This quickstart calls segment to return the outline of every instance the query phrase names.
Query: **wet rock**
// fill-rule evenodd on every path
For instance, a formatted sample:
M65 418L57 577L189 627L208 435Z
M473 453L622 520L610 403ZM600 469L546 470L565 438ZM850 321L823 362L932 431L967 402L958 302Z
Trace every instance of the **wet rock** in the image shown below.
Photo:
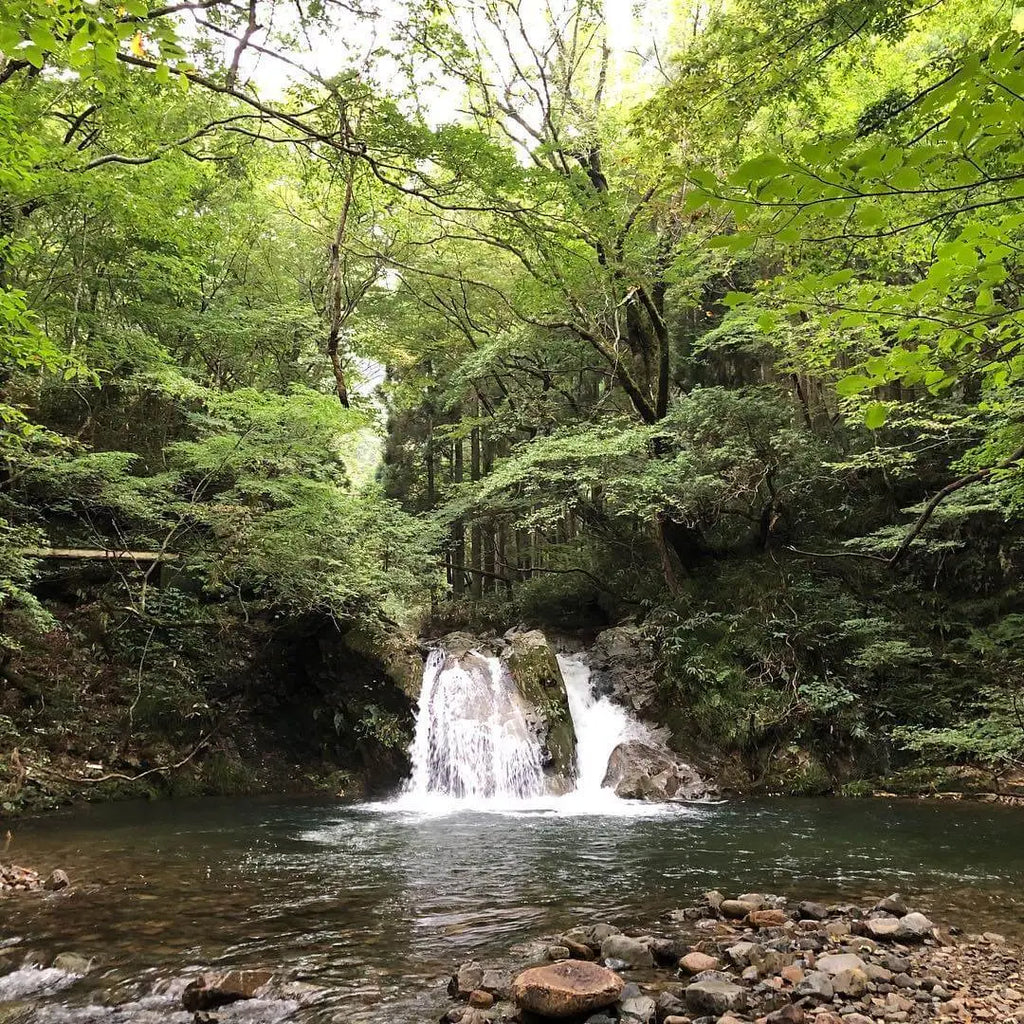
M712 791L696 771L666 747L638 740L630 740L615 747L609 759L603 785L612 788L620 798L664 802L675 800L694 800L706 798Z
M70 879L66 872L61 869L55 869L48 877L43 884L43 888L48 891L60 891L69 888L71 884Z
M57 969L81 976L88 974L92 967L92 960L72 952L65 952L57 955L51 966Z
M673 940L665 938L650 938L647 942L648 947L656 963L661 966L671 966L678 963L682 950L685 946Z
M747 992L728 975L718 972L705 972L685 989L685 1002L692 1012L721 1015L733 1010L743 1010L747 1003Z
M757 904L739 900L728 899L722 902L720 910L726 918L739 919L745 918L749 914L758 910L759 908Z
M574 928L565 933L564 937L573 942L578 942L589 946L595 953L599 952L603 941L611 935L621 934L621 929L606 923L596 923L591 925Z
M492 969L484 970L478 989L488 992L498 999L509 999L511 995L511 977L504 972Z
M510 631L504 635L509 647L503 656L511 678L527 711L527 719L544 752L544 769L550 786L557 791L567 791L572 788L576 772L576 737L564 682L555 652L542 632L533 630L525 632Z
M679 962L680 969L688 974L693 975L716 970L720 967L720 961L716 958L699 951L693 951L682 957Z
M209 1010L241 1000L254 998L271 981L272 971L259 969L260 970L236 970L220 973L210 973L202 975L186 986L182 994L182 1004L185 1009L191 1011Z
M621 1001L618 1006L620 1020L629 1024L654 1024L656 1016L656 1005L654 999L641 994Z
M482 966L474 961L469 961L460 965L456 973L451 979L448 986L448 994L453 997L466 999L472 991L483 988L484 970Z
M551 945L547 947L546 953L548 960L557 961L565 960L570 958L570 951L568 947L560 945Z
M662 991L657 997L655 1001L656 1005L656 1015L658 1020L663 1020L667 1017L685 1015L687 1011L686 1003L679 996L667 991Z
M543 1016L561 1019L578 1016L611 1006L618 1000L624 986L623 980L614 972L589 962L568 960L554 965L532 968L519 974L513 982L513 998L521 1009Z
M468 998L468 1002L471 1007L482 1009L489 1009L494 1003L494 996L490 993L481 989L471 991Z
M619 934L610 936L602 942L600 955L603 960L613 959L623 961L628 967L649 967L654 965L654 958L648 944L642 940Z
M556 944L568 950L568 956L574 959L585 960L595 960L596 954L589 944L572 940L568 936L562 935Z

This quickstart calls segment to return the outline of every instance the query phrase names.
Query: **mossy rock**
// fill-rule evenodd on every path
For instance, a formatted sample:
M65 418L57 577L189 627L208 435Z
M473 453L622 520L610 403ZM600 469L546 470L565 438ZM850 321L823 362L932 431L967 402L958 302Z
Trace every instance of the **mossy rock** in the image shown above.
M537 718L541 740L549 758L545 770L554 789L568 790L575 778L576 764L576 738L563 677L555 653L542 632L536 630L527 632L506 634L509 647L505 660L512 679L525 704Z
M415 640L397 629L391 631L382 623L360 621L347 630L344 636L344 644L349 650L381 665L388 679L413 701L419 698L422 682L424 662Z

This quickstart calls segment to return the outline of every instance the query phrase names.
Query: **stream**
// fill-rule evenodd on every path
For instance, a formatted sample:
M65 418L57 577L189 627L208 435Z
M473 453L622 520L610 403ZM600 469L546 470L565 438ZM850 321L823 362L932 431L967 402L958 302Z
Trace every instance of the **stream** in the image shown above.
M72 896L12 897L0 902L0 943L20 939L8 955L34 949L49 957L65 950L96 958L96 970L59 993L24 995L23 1001L0 1002L0 1021L189 1021L168 996L158 1017L81 1009L139 999L196 965L267 966L329 990L324 1000L290 1014L298 1021L436 1021L447 1005L443 987L454 965L471 957L496 965L508 962L509 946L583 921L606 920L623 925L654 924L707 889L776 891L816 898L854 900L900 891L939 920L1024 939L1024 814L1014 808L904 801L779 800L657 809L646 815L579 815L559 810L431 814L377 806L347 807L324 803L207 799L195 801L97 806L18 824L11 852L18 861L45 869L65 865L77 884Z

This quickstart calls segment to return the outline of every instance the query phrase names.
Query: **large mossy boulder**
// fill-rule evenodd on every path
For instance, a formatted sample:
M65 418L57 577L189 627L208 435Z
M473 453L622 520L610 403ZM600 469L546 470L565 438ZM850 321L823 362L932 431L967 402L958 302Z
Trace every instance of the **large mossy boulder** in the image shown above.
M525 632L510 632L505 635L507 649L503 657L515 686L523 702L531 726L535 731L545 752L545 772L550 790L557 793L570 791L574 785L576 772L576 737L564 681L555 652L542 632L534 630Z

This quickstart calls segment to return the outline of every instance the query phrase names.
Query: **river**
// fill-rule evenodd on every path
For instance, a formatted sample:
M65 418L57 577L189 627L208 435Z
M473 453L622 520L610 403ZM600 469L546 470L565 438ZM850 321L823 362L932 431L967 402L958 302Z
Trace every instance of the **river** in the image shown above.
M778 800L653 809L647 814L575 814L557 806L544 811L421 813L387 805L345 807L323 801L208 800L97 806L16 823L9 858L44 870L64 866L76 883L73 896L12 896L0 902L0 941L21 940L5 951L17 963L29 948L46 958L68 950L96 959L96 970L61 992L0 1004L0 1021L188 1021L155 998L129 1013L86 1008L145 997L196 965L270 966L287 976L328 988L325 1000L291 1014L297 1021L414 1022L437 1020L447 1005L443 984L456 963L471 957L497 965L507 962L510 945L590 920L667 927L664 915L712 887L734 893L755 889L836 900L859 900L899 890L939 920L1024 938L1024 811L972 804L866 800Z

